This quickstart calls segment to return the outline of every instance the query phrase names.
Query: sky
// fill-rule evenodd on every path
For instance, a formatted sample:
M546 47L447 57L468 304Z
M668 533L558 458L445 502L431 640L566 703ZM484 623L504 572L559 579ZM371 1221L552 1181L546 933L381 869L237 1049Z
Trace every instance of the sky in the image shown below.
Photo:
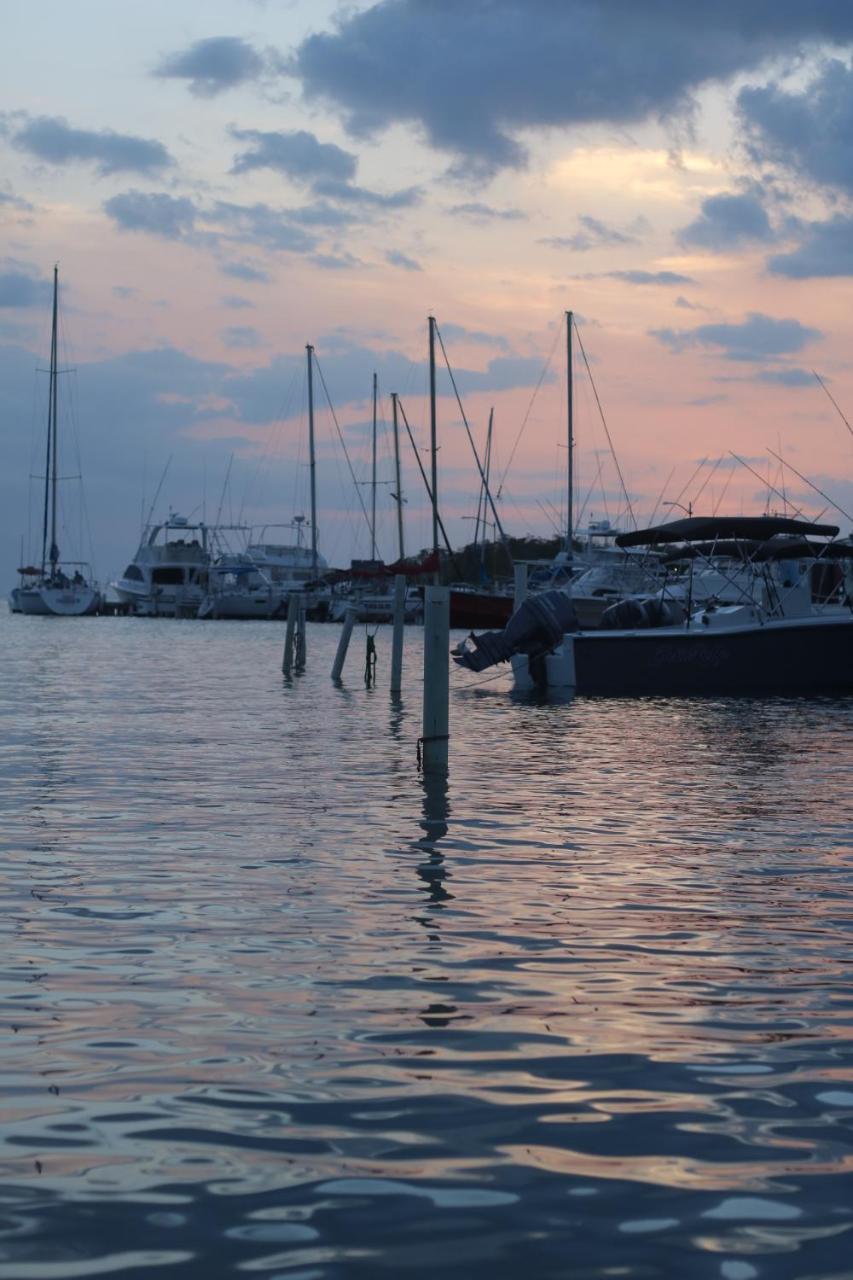
M362 0L342 6L322 0L226 0L117 6L109 0L4 0L0 114L0 578L11 586L19 560L38 558L53 264L60 272L61 549L67 557L92 559L102 581L118 574L134 553L143 523L173 511L211 523L249 525L268 540L292 540L284 525L308 511L306 343L315 347L319 549L335 565L369 554L371 383L378 374L377 546L387 561L397 557L390 394L398 393L424 466L429 438L427 316L438 319L439 499L454 544L472 540L480 479L465 425L482 453L490 410L494 410L493 489L506 533L550 536L564 524L566 504L565 311L575 314L576 513L623 526L676 513L789 511L850 525L853 508L853 366L853 9L846 0L722 0L700 8L668 0ZM428 546L431 521L411 444L401 441L406 552Z

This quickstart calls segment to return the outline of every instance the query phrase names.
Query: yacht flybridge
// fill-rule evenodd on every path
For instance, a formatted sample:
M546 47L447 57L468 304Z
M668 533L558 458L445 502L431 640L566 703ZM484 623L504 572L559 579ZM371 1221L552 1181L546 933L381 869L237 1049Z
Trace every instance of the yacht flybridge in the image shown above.
M726 603L707 596L697 605L688 593L667 597L666 584L652 596L617 603L602 616L602 630L585 632L578 627L570 589L545 592L524 602L503 631L470 637L454 650L455 661L476 672L506 660L511 663L516 689L548 688L597 695L721 695L812 694L853 689L853 603L845 565L853 561L853 543L836 540L838 527L773 516L769 517L694 517L619 536L617 543L625 548L674 546L694 566L705 558L722 574L720 555L728 556L739 595ZM689 577L696 581L701 571L692 566Z

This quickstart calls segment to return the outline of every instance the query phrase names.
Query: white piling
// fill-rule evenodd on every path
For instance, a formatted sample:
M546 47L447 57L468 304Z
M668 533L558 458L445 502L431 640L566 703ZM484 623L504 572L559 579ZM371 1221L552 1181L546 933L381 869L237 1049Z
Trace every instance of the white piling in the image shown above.
M332 681L340 680L342 673L354 625L357 617L357 610L353 607L348 607L346 610L338 647L331 673Z
M298 618L299 600L296 593L291 593L288 598L288 607L282 667L283 674L290 675L293 665L295 632Z
M514 566L514 611L517 610L526 599L528 594L528 567L526 563L516 563Z
M424 673L422 729L423 767L425 772L446 771L448 767L449 729L449 591L447 587L427 586L425 590L424 611Z
M390 690L391 694L399 694L401 690L406 593L406 578L402 575L394 575L394 603Z

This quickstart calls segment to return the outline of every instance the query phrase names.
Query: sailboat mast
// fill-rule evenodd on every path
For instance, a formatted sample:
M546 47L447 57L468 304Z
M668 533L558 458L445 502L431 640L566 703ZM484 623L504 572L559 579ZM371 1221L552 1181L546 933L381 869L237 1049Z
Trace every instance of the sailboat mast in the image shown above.
M439 551L438 538L438 496L436 406L435 317L429 316L429 375L430 397L430 436L431 470L432 534L432 550L436 560L435 584L440 584L440 572L438 566Z
M376 540L376 499L377 477L377 387L378 381L376 371L373 375L372 424L372 459L371 482L371 520L370 524L371 536L371 556L374 561L378 559Z
M307 365L309 444L310 504L312 577L316 579L318 568L316 501L316 469L314 415L313 382L313 345L306 345Z
M573 557L573 531L574 509L573 503L574 485L574 446L573 399L573 345L572 340L573 312L567 310L566 315L567 342L566 349L567 373L567 448L568 452L567 469L567 516L565 546L569 564Z
M48 412L44 485L43 534L42 539L41 572L43 578L48 558L48 533L50 510L50 485L53 438L53 390L55 371L56 307L57 281L57 268L54 267L54 282L49 392L48 397Z
M405 555L404 544L403 515L403 498L401 482L401 473L399 441L398 407L397 392L392 392L392 407L395 465L398 536L398 543L399 559L403 560Z

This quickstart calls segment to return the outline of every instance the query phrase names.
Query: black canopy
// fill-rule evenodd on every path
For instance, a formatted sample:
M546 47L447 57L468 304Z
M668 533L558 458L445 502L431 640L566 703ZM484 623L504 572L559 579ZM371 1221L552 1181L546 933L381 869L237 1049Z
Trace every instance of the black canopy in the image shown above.
M835 537L839 531L837 526L815 524L810 522L775 516L739 517L692 517L645 529L618 535L615 541L619 547L648 546L677 542L714 541L721 539L753 539L762 542L778 534L796 534L804 536Z

